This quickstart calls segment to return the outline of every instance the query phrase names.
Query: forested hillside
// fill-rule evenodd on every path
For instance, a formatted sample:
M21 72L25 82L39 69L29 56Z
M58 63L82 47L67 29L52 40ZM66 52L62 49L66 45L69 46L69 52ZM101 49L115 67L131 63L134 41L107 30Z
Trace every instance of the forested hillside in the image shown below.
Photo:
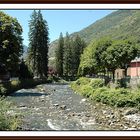
M100 38L105 36L109 36L114 39L121 39L129 36L133 36L135 38L139 38L140 34L140 10L118 10L97 21L89 26L78 32L76 32L70 35L71 37L75 37L77 34L83 39L84 39L87 44L89 44L91 40L99 39ZM57 42L57 40L53 41L50 46L49 55L50 57L54 57L54 53Z

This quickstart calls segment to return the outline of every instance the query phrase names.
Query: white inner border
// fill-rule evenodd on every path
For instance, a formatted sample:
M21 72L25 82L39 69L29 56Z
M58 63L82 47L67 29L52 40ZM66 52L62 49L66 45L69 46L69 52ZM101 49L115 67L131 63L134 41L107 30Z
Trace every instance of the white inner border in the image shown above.
M5 9L140 9L140 4L0 4L0 10ZM0 136L140 136L140 131L0 131Z

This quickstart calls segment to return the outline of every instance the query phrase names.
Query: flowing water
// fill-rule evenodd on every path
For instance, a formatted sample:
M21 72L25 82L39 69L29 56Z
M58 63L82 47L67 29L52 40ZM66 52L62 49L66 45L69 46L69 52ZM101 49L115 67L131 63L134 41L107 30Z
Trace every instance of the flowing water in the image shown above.
M22 89L14 93L7 97L7 100L13 102L15 106L10 112L13 113L20 113L22 117L22 121L21 130L54 130L139 130L140 126L140 116L137 112L137 117L135 121L133 119L135 114L129 115L124 115L125 108L116 109L99 103L95 103L92 101L86 99L80 95L75 93L70 89L69 85L65 84L43 84L31 89Z

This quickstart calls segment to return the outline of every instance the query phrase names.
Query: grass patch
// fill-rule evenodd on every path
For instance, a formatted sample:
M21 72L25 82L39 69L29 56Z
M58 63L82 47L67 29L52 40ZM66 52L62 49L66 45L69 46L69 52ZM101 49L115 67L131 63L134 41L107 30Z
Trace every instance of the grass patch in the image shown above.
M108 105L118 107L135 107L140 108L140 91L137 90L137 91L132 90L123 88L117 88L117 89L106 87L104 83L104 80L100 79L85 78L83 77L79 79L78 80L71 83L71 88L78 93L86 97L88 97L92 100L94 100L98 102L101 102Z
M13 105L9 102L5 101L4 97L3 99L2 97L0 100L0 130L17 130L19 127L21 122L20 118L15 114L17 113L10 113L13 108Z

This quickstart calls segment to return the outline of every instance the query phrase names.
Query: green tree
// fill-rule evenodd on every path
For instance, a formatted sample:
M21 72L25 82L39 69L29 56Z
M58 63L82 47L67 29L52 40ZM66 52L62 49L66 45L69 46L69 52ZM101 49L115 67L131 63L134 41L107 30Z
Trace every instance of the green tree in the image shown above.
M108 70L108 64L105 58L106 58L107 53L106 52L109 46L111 46L112 42L113 41L107 38L103 38L99 40L98 39L95 43L95 45L94 50L95 48L94 55L95 59L98 66L97 66L98 68L98 72L103 72L105 75L106 71L106 67Z
M56 66L56 70L59 76L62 77L63 75L63 60L64 46L64 42L63 35L61 32L60 35L57 48L56 47L55 57L56 63L55 61Z
M72 51L71 46L71 40L68 33L67 31L64 43L64 60L63 67L64 71L63 69L64 73L64 74L66 77L71 76L72 72L71 74L72 66L72 54L71 49Z
M117 68L125 69L125 77L127 74L127 69L130 63L134 58L135 60L136 55L137 57L139 53L139 45L134 41L130 39L126 39L124 40L120 40L114 41L114 42L107 50L106 55L107 53L106 58L106 60L108 64L110 67L111 68L115 67L114 68L114 69Z
M22 28L17 19L9 16L10 15L5 14L4 12L0 11L0 63L4 64L8 71L10 71L11 75L16 75L19 68L20 56L21 56L23 52L22 36Z
M32 78L32 74L29 69L24 60L22 59L20 64L19 73L19 78L22 79L28 79Z
M31 19L29 23L30 30L29 33L29 43L28 60L29 61L28 63L30 66L34 75L34 76L39 77L47 77L48 67L48 48L49 44L48 29L47 21L43 19L43 17L40 10L38 12L34 11L31 17Z
M80 57L83 52L84 48L86 47L86 43L83 41L85 40L83 40L77 35L75 39L74 40L73 42L72 40L72 75L75 76L77 75L80 62Z
M84 49L83 53L80 58L80 64L78 70L78 76L84 76L88 74L88 75L93 74L95 74L97 71L97 65L94 55L94 44L92 41L92 44L91 42L89 46Z

